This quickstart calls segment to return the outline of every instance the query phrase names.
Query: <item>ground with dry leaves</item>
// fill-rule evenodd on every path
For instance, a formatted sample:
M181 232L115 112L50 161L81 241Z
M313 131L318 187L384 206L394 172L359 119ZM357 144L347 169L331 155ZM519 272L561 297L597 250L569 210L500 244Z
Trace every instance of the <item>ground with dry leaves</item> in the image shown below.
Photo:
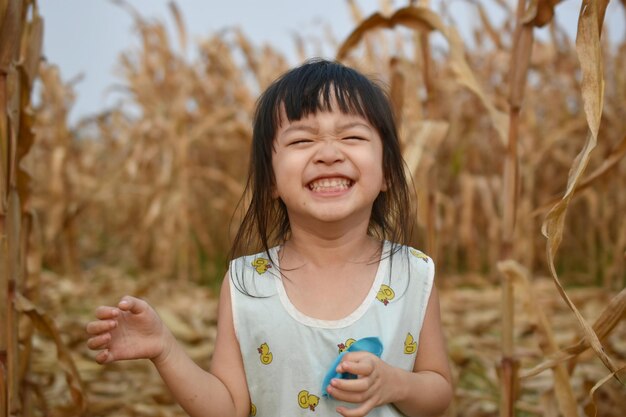
M41 305L55 321L81 377L88 410L85 416L185 416L183 410L175 404L154 368L148 361L135 361L100 366L93 360L94 354L86 348L84 326L90 320L97 305L114 303L124 294L138 295L150 301L195 361L205 368L209 365L216 334L217 304L216 291L193 284L184 284L151 276L133 277L111 268L97 268L83 274L80 280L67 278L48 273L43 275L41 288L50 288L42 296ZM500 358L500 291L479 278L440 277L443 321L456 381L456 398L447 416L497 416L499 389L496 365ZM36 332L29 380L40 394L36 409L52 411L54 415L71 415L72 409L62 407L71 403L63 368L57 361L57 351L52 340ZM533 284L538 303L549 318L561 347L573 344L579 337L576 321L558 295L551 281L544 277ZM535 377L523 379L518 405L519 415L558 416L557 407L550 391L553 387L552 372L546 371ZM523 369L528 369L543 360L534 317L525 306L525 300L519 296L516 300L516 351ZM589 403L589 391L594 384L608 373L599 360L587 351L572 369L572 383L578 400L587 415L593 415ZM610 294L599 288L586 287L569 289L569 294L584 315L592 322L610 300ZM600 417L622 417L626 391L618 382L611 380L596 393ZM606 352L620 362L626 361L626 326L622 321L605 342ZM464 288L456 288L458 282L465 282Z

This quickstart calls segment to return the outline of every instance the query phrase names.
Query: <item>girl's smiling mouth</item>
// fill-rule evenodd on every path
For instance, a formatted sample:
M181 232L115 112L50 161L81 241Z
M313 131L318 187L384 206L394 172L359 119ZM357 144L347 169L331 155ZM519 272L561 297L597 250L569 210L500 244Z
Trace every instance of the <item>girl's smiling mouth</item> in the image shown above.
M348 189L352 186L354 182L348 178L342 177L333 177L331 178L320 178L316 179L308 184L309 189L314 192L328 193L344 191Z

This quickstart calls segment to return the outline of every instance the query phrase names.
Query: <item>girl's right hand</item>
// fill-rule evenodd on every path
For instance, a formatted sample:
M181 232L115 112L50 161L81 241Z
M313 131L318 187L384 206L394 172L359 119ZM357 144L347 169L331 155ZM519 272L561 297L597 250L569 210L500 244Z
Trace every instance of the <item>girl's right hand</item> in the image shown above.
M96 309L97 320L87 323L86 330L90 337L87 342L88 349L101 351L94 357L98 363L102 364L120 360L137 359L150 359L156 362L161 361L166 357L173 344L172 336L160 319L155 311L146 301L130 296L124 296L116 307L101 306Z

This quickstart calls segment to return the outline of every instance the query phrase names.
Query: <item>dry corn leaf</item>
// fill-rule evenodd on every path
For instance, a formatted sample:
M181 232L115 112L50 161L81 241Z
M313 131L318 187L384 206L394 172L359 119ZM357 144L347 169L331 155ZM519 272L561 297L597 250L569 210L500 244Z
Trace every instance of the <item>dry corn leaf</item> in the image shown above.
M6 226L5 234L6 233L8 249L7 252L8 269L7 278L10 283L8 287L13 287L14 292L19 288L21 275L21 256L20 252L21 244L21 207L19 194L14 188L9 190L8 201L8 210L5 227Z
M606 11L610 0L598 0L597 6L598 8L597 18L598 28L598 33L602 34L603 23L604 25ZM625 6L626 8L626 3Z
M596 402L595 395L596 391L600 388L607 382L613 378L619 379L618 374L623 371L626 370L626 366L622 366L621 368L614 371L607 375L596 383L590 391L590 395L594 414L593 413L594 417L598 416L597 415L598 407Z
M15 309L11 307L11 301L14 297L20 283L21 274L20 261L21 213L19 196L15 189L11 187L8 194L8 209L3 231L6 237L6 253L4 259L0 259L5 263L6 277L7 304L0 306L4 311L6 321L3 322L3 344L2 349L5 356L5 364L7 372L7 376L5 381L7 389L6 393L8 414L19 412L21 405L19 398L19 392L20 380L19 376L20 360L18 337L17 315Z
M20 120L20 137L17 143L16 156L17 161L22 161L33 146L35 139L35 135L32 128L34 123L32 115L27 111L23 111ZM31 194L31 182L32 178L29 172L20 164L16 164L17 173L16 174L16 188L21 200L21 206L24 211L30 206Z
M261 74L259 69L260 67L259 63L256 57L255 49L245 36L243 32L239 28L236 32L236 38L237 42L243 53L247 63L250 68L255 75L260 76ZM262 80L258 79L257 82L262 86Z
M349 51L355 47L367 32L380 28L392 28L398 25L408 27L418 31L425 31L438 30L447 40L450 47L450 64L460 84L464 85L478 97L485 107L490 115L495 128L502 143L506 143L508 118L505 114L497 110L480 85L469 65L465 59L465 49L460 36L453 27L446 27L437 14L427 8L413 7L408 7L397 10L391 17L386 18L377 13L370 16L349 35L337 52L337 59L341 59L347 55Z
M7 196L7 190L6 188L8 175L8 137L1 129L7 124L3 123L6 119L4 118L0 118L0 215L4 216L6 212ZM0 77L0 89L3 88L3 77ZM0 111L3 110L1 105L0 107Z
M500 50L504 48L502 44L500 33L498 31L493 25L490 19L488 14L482 4L477 1L471 1L472 4L477 7L482 25L482 28L486 31L489 38L493 43L496 49Z
M173 16L175 21L177 30L180 47L184 53L187 49L187 34L182 15L178 6L174 1L169 1L168 5Z
M448 133L449 125L446 121L434 121L428 120L426 121L421 121L415 124L415 132L408 138L403 151L403 157L412 176L416 175L425 151L434 155Z
M9 415L8 414L7 405L8 407L7 390L6 382L8 379L7 370L4 365L3 361L0 361L0 413L5 416Z
M354 49L368 32L383 28L392 28L396 26L405 26L415 30L428 32L434 30L439 31L448 41L450 48L450 64L457 77L457 82L464 85L478 96L490 115L495 128L503 144L506 143L508 118L503 112L497 110L480 85L465 58L465 50L461 38L453 27L446 27L437 14L427 8L413 7L406 7L398 10L388 18L378 13L374 13L362 22L358 27L353 30L340 47L336 55L338 60L345 58L350 50Z
M576 196L599 180L605 179L611 171L619 167L619 163L626 155L626 136L624 136L618 146L609 153L602 162L600 166L596 168L593 172L583 179L582 179L573 192L574 196ZM556 196L549 202L544 204L540 207L533 211L532 215L535 215L547 210L556 204L561 197Z
M601 121L604 97L603 57L600 39L602 23L599 19L599 0L583 0L580 14L576 44L582 75L581 89L587 123L591 132L591 143L585 146L591 152L596 143ZM582 162L577 166L581 167L576 172L583 170L586 165ZM587 160L588 154L581 154L581 161ZM578 173L573 179L578 180Z
M348 5L352 16L353 22L353 23L357 25L363 21L363 14L359 7L358 3L354 0L347 0Z
M9 0L0 0L0 22L4 22L4 20L7 9L9 2Z
M542 27L553 20L555 6L563 0L531 0L526 13L522 19L524 24L528 24L537 27Z
M39 331L43 334L53 339L56 346L57 352L58 364L65 374L69 390L73 403L69 409L75 416L84 412L86 408L86 399L81 378L77 370L69 350L63 343L59 330L53 320L44 312L39 309L26 298L17 293L14 302L14 306L17 311L28 316Z
M574 162L568 178L567 188L563 199L552 208L546 217L542 226L542 232L547 238L547 255L552 276L560 294L575 315L583 330L585 336L593 349L608 369L615 372L617 369L604 350L596 334L575 306L561 285L554 264L554 258L562 240L565 215L574 190L588 162L591 152L596 145L602 110L604 91L604 83L602 69L602 58L600 42L600 34L598 30L598 5L596 0L584 0L579 19L578 37L576 42L582 73L582 91L585 113L590 131L583 149L579 154Z
M18 51L17 47L20 45L22 26L22 22L21 18L23 5L23 0L11 0L6 7L0 27L0 72L6 72L13 61L17 61Z
M38 12L36 7L34 6L32 19L26 26L26 30L22 40L23 41L21 58L23 62L22 65L25 70L27 86L26 91L30 91L38 72L40 62L43 43L44 23ZM30 95L26 95L27 99Z
M19 71L15 66L10 66L6 79L6 83L8 100L7 101L6 112L8 123L8 146L6 154L8 158L7 162L8 170L8 186L15 186L16 180L16 166L18 162L16 158L17 148L17 143L19 138L20 116L21 111L22 85Z
M533 45L533 27L525 24L520 24L516 30L511 58L511 62L509 74L510 80L509 84L510 88L509 95L509 100L511 111L519 111L522 103L527 78L527 74Z
M0 323L8 323L7 312L7 307L9 304L9 296L8 291L9 287L8 280L8 248L6 235L4 233L0 233ZM6 329L3 328L0 332L0 352L7 352L7 334Z
M626 289L623 289L620 293L613 297L609 303L596 320L593 325L593 329L600 340L604 340L613 330L622 319L626 318ZM534 376L545 370L554 366L559 363L569 360L589 349L590 345L587 339L583 338L576 344L562 349L555 357L544 362L523 373L521 377L526 378Z
M390 89L389 93L398 129L400 131L402 122L404 104L405 88L405 78L399 64L399 60L395 57L390 60L391 80Z
M196 331L186 322L181 319L178 315L173 313L168 307L161 307L159 310L159 315L163 321L176 337L176 338L184 341L188 343L196 342L201 339L201 335Z

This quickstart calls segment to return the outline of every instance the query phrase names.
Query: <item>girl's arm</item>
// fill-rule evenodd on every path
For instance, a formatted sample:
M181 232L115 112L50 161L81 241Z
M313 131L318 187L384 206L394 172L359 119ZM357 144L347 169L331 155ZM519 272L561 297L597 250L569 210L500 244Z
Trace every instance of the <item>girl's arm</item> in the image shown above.
M233 325L228 274L223 283L220 297L216 346L211 365L211 372L207 372L192 361L171 333L163 324L154 311L145 301L131 297L124 297L117 307L99 307L96 314L98 320L87 324L87 331L91 336L87 343L91 349L102 350L96 357L97 362L106 363L118 360L146 358L151 360L175 398L190 416L217 417L244 417L249 415L250 407L248 391L240 352Z
M451 401L453 393L452 388L452 380L444 338L441 327L438 295L434 286L428 304L424 321L421 331L418 350L412 373L389 365L377 357L366 352L354 352L346 354L336 370L340 372L347 372L359 375L358 379L352 380L336 379L330 382L329 392L335 399L360 404L355 408L339 407L337 411L345 417L365 416L372 408L385 404L392 403L406 416L435 416L443 413Z
M209 373L197 366L182 349L178 343L173 343L171 352L153 360L155 365L166 384L179 403L190 416L217 417L247 417L250 412L250 402L241 354L234 330L230 292L230 281L227 274L222 284L218 314L218 324L216 344Z
M394 368L394 372L398 380L398 398L392 401L403 413L409 416L420 415L439 415L447 408L451 401L453 395L451 371L449 366L447 350L441 325L439 301L437 289L433 286L420 335L417 355L412 373L407 372Z

